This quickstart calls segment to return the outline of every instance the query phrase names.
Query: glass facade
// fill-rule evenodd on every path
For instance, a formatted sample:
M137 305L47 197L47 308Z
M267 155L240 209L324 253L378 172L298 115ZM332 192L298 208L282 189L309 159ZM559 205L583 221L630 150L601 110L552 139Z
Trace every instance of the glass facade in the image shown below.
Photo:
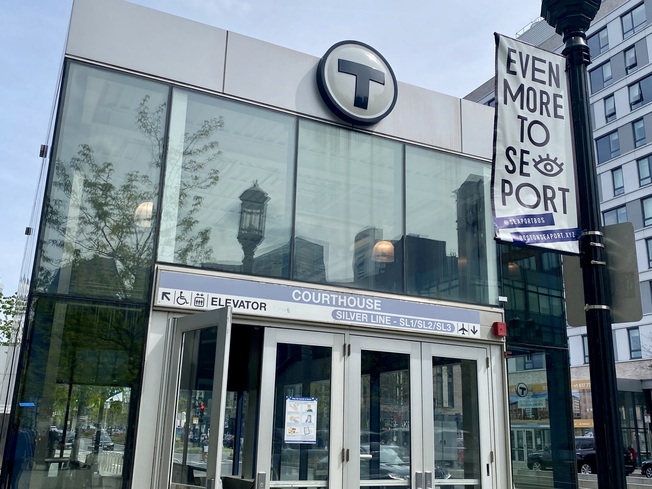
M171 109L169 145L165 168L165 189L163 197L158 256L159 261L217 270L289 278L289 246L293 211L292 190L294 186L294 167L296 118L185 90L174 89ZM266 221L258 243L246 242L238 232L243 193L255 184L266 194ZM243 257L249 245L253 245L258 256L273 257L255 260L253 270L243 270Z
M297 161L296 234L294 242L294 278L303 281L403 293L403 269L402 251L395 249L402 243L403 229L403 183L402 144L343 129L302 120L299 126L299 145ZM384 239L394 248L393 255L389 252L378 260L374 260L374 247Z
M486 162L418 147L128 75L69 61L65 72L35 267L27 339L19 367L18 411L5 454L4 480L31 489L55 482L69 488L93 487L112 478L117 488L130 482L154 264L158 262L197 268L496 306L498 298L498 269L488 201L490 168Z
M161 165L163 152L169 88L157 83L71 63L67 72L48 189L45 204L40 253L38 258L35 288L37 292L135 302L149 302L156 224L154 217L157 211Z
M489 165L463 157L419 148L354 131L297 118L177 88L173 90L161 220L157 261L210 269L339 286L493 305L497 300L497 276L491 226L488 185L490 178Z
M500 249L503 290L503 294L507 299L505 310L508 332L507 346L511 356L507 359L512 469L516 488L531 481L525 469L534 471L537 487L575 487L576 479L575 454L573 444L573 415L568 391L555 386L570 386L570 375L565 316L563 305L563 282L560 256L553 253L501 245ZM543 469L551 471L538 472Z

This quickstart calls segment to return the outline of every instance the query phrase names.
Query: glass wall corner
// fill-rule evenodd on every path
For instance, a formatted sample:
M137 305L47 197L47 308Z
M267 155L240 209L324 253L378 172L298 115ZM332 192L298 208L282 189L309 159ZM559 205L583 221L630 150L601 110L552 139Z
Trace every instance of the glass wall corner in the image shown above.
M35 290L42 293L143 302L148 300L153 260L159 187L168 100L168 86L150 81L69 61L66 69L42 221L34 284Z

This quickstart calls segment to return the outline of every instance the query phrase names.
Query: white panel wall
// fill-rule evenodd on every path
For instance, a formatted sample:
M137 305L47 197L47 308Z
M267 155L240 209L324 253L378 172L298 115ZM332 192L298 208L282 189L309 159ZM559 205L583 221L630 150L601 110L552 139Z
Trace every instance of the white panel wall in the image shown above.
M226 41L226 31L119 0L75 0L66 50L67 55L93 60L142 73L150 74L180 82L217 91L222 90Z
M328 109L319 95L315 78L319 58L213 27L153 10L121 0L75 0L66 51L67 55L111 65L228 95L298 114L342 124ZM392 113L380 123L362 130L424 145L491 159L493 132L493 109L485 106L399 82L399 93L397 103Z
M397 103L390 115L372 127L375 133L399 138L453 151L460 152L462 148L461 139L461 121L460 100L454 97L434 92L411 85L400 83ZM396 78L401 78L399 73Z
M462 138L462 152L471 155L491 159L493 151L493 136L494 118L495 110L490 107L461 99L461 106Z
M229 31L224 90L226 94L297 113L301 113L328 120L338 121L322 101L316 85L316 69L319 58L234 33Z

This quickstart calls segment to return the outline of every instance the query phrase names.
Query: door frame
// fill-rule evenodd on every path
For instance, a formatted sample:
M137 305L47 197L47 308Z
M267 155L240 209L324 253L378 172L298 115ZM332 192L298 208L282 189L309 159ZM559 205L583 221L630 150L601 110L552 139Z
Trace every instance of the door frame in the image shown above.
M287 486L281 481L272 481L269 475L272 457L273 424L274 412L267 406L274 406L277 343L282 343L329 347L332 349L331 372L330 410L331 414L329 441L329 454L341 454L343 449L342 441L344 408L344 364L345 336L343 332L327 332L286 329L278 327L266 327L265 331L261 371L260 410L258 421L256 464L257 470L255 489L267 489ZM342 471L342 456L329 456L329 475ZM336 480L329 478L327 482L328 489L342 489L342 479ZM315 487L324 486L324 481L301 481L301 487Z
M232 312L230 306L199 313L171 318L166 333L166 357L169 361L162 377L161 402L161 418L159 422L159 451L155 464L155 480L159 481L158 487L165 488L170 487L176 433L174 428L177 400L180 382L183 353L183 334L202 330L217 326L216 351L216 361L213 382L213 396L210 412L216 432L209 437L209 454L206 470L206 488L218 487L215 482L221 468L219 463L222 457L222 439L224 431L224 423L230 342L232 323ZM221 369L217 360L222 357Z

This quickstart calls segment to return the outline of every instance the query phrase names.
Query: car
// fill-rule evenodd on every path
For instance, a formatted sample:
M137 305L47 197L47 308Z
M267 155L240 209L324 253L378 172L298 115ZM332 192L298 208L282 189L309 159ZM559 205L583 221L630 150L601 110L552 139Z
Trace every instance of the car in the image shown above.
M406 451L400 447L389 445L378 445L378 450L370 450L370 445L361 445L360 450L360 473L361 479L365 480L388 479L409 481L410 477L410 470L409 454L401 456L398 454ZM315 472L317 479L326 479L328 472L328 455L319 460ZM447 479L451 478L451 474L446 468L436 467L434 471L434 479ZM374 458L378 459L378 464L371 464Z
M369 445L363 445L360 450L361 466L361 475L366 479L382 479L409 480L410 476L410 469L409 454L406 449L398 446L388 445L379 445L379 450L370 451ZM451 474L446 468L440 467L436 467L434 471L434 479L447 479L451 478ZM371 462L375 457L379 457L378 472L374 472ZM370 461L366 465L362 461Z
M578 473L587 474L596 473L596 460L595 439L592 437L576 437L575 442L577 467ZM551 470L553 465L550 446L541 450L528 453L527 464L528 468L532 470ZM623 452L625 473L629 475L636 469L636 462L632 458L631 454L626 448Z
M546 446L541 450L530 452L528 453L527 462L527 466L529 469L537 471L542 470L548 470L552 469L552 463L551 450L550 446Z
M644 460L641 465L641 474L648 478L652 478L652 460Z
M111 439L106 430L102 430L99 434L99 448L106 451L114 451L114 443ZM96 431L93 439L94 443L97 443L98 432Z

